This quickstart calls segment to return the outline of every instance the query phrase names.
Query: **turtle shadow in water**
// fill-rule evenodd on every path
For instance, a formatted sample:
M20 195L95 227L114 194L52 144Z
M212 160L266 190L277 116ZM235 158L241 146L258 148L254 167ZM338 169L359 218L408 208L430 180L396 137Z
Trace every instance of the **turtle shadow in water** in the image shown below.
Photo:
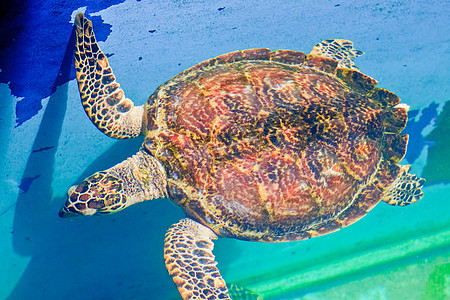
M15 212L13 232L13 245L16 252L23 255L27 255L31 254L36 246L35 244L36 226L42 218L46 216L46 212L41 210L40 208L48 205L52 195L51 185L53 169L57 147L61 133L67 105L68 84L62 84L69 80L73 53L74 49L75 31L72 30L62 63L57 77L52 88L54 92L50 98L44 113L29 156L27 162L19 187L21 191L17 199Z
M17 199L12 236L14 251L21 255L30 257L30 261L17 284L6 299L27 299L32 295L33 299L128 299L139 299L155 290L160 290L162 295L168 291L178 294L163 264L163 242L166 229L182 216L181 211L172 206L168 201L153 201L112 216L60 219L57 212L66 199L60 198L53 199L53 191L51 187L57 148L59 142L68 99L68 84L63 84L56 88L59 83L67 82L71 72L73 49L73 34L67 47L65 56L59 72L63 78L58 78L55 83L55 91L50 98L33 144L20 185L22 190ZM117 142L86 168L86 174L80 175L79 182L88 174L107 168L133 154L138 150L142 140Z
M170 225L184 217L182 210L167 199L148 201L130 207L114 215L60 219L56 214L66 199L61 197L53 199L52 203L42 203L42 197L49 200L52 196L49 187L52 175L44 175L50 177L44 185L41 178L35 181L40 184L32 185L27 193L23 194L21 200L28 199L27 204L18 205L15 222L15 241L17 252L33 256L21 279L8 299L25 299L32 289L35 299L100 299L108 298L115 299L146 299L145 295L156 293L164 299L179 299L179 294L164 266L163 253L163 243L165 234ZM135 153L142 143L142 138L125 141L118 141L94 161L73 184L79 183L86 177L97 171L105 169ZM230 250L219 246L214 251L219 258L221 271L225 273ZM49 164L47 169L40 170L45 174L51 174L52 168ZM35 290L35 284L46 286L45 290ZM23 221L31 216L33 221ZM230 249L234 254L239 250ZM32 195L41 195L38 199ZM77 291L75 296L72 291Z
M179 294L165 268L163 257L163 241L167 228L184 216L182 210L166 199L148 201L131 207L117 214L99 217L82 217L70 219L61 219L56 215L66 199L53 197L53 191L51 187L56 152L60 137L68 98L68 85L64 84L59 86L50 98L33 145L22 179L24 190L18 196L14 218L13 245L15 252L21 255L30 256L30 261L10 295L6 299L25 299L33 295L33 299L145 299L154 293L165 299L177 299ZM92 163L74 184L78 183L94 172L108 168L137 152L142 142L142 138L115 143ZM58 78L55 84L69 78L72 62L73 42L69 42L60 71L61 76L67 78ZM228 255L221 256L226 251L217 247L215 253L219 254L222 272L226 270Z
M20 255L31 256L30 262L16 285L7 299L25 299L37 289L35 283L41 284L39 277L45 278L49 276L48 272L52 272L51 261L44 253L54 252L60 245L57 240L61 238L60 233L55 233L52 229L58 228L54 225L55 218L52 218L51 203L52 193L51 184L57 146L60 137L68 99L68 84L63 84L57 88L57 82L67 82L70 75L71 56L73 52L74 36L73 30L61 65L59 75L54 84L54 92L51 96L44 113L27 162L19 187L21 191L18 196L15 209L14 222L12 233L12 240L14 251ZM58 274L53 274L53 278L58 278ZM49 245L49 238L53 240Z

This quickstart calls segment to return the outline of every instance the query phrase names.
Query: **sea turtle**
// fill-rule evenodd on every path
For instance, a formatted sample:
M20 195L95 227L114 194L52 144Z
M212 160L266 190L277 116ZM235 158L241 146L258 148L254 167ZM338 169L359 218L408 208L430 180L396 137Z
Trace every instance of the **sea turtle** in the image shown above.
M398 164L405 154L408 136L400 133L406 125L408 105L403 105L395 94L376 86L375 80L359 72L353 62L353 58L362 54L347 40L326 40L316 45L310 54L287 50L252 49L228 53L198 64L182 72L158 87L143 106L134 106L117 83L107 59L97 45L91 22L80 13L76 17L76 39L75 66L82 103L86 113L99 130L113 138L122 139L145 135L145 140L139 152L116 166L88 177L80 184L69 189L67 202L58 214L62 217L111 214L135 203L158 198L169 198L184 209L187 216L167 230L164 247L164 257L167 269L184 299L230 299L225 282L218 271L213 253L213 240L220 236L252 241L275 242L296 241L330 233L358 221L381 200L391 205L404 206L421 199L424 180L408 173L410 167Z

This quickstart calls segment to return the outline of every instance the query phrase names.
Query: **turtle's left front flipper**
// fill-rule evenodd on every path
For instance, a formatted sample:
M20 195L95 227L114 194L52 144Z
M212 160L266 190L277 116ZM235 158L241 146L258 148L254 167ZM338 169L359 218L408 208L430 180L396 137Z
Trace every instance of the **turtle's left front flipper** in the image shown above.
M164 257L166 266L176 285L183 299L231 299L228 292L225 282L219 272L215 258L212 252L214 245L212 240L217 239L216 234L210 229L191 219L186 218L175 224L169 229L166 235L165 244Z
M76 34L75 66L80 94L83 106L88 116L98 129L110 137L118 139L132 138L140 135L143 120L144 106L135 106L131 100L125 98L123 91L118 84L106 57L100 49L96 41L92 26L92 22L86 19L82 13L78 13L75 18Z

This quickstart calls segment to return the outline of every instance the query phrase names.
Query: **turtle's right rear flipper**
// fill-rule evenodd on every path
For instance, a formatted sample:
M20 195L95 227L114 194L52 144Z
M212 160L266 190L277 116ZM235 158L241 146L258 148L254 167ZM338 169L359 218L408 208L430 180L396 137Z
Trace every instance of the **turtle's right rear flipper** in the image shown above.
M123 91L118 84L106 57L99 47L96 41L92 26L92 22L86 19L82 13L78 13L75 18L76 34L75 65L77 79L81 98L83 106L87 114L96 127L108 136L118 139L130 138L138 136L141 132L142 121L144 112L143 106L135 106L131 100L125 98Z
M164 256L166 267L184 300L193 299L214 299L231 300L224 280L220 274L212 251L214 246L213 240L218 238L212 230L201 224L191 219L186 218L171 226L167 232L165 241Z
M382 200L387 203L394 206L405 206L415 202L419 200L423 197L423 193L421 189L426 179L420 178L415 175L408 173L410 166L402 165L404 166L400 166L400 172L398 176L394 182L385 190Z

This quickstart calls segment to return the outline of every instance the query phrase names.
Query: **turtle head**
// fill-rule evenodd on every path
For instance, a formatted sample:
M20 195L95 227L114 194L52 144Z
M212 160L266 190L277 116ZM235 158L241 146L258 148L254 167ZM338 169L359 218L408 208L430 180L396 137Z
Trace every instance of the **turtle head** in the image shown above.
M152 156L141 149L137 154L113 167L104 171L98 172L87 178L77 186L73 186L69 189L67 200L58 215L63 218L81 215L99 215L115 213L135 203L167 196L166 187L166 178L164 170L160 163Z
M124 181L106 171L98 172L87 178L83 182L77 186L72 186L68 192L68 198L65 204L58 214L62 218L83 215L106 214L117 212L121 210L127 206L127 195L124 189Z

